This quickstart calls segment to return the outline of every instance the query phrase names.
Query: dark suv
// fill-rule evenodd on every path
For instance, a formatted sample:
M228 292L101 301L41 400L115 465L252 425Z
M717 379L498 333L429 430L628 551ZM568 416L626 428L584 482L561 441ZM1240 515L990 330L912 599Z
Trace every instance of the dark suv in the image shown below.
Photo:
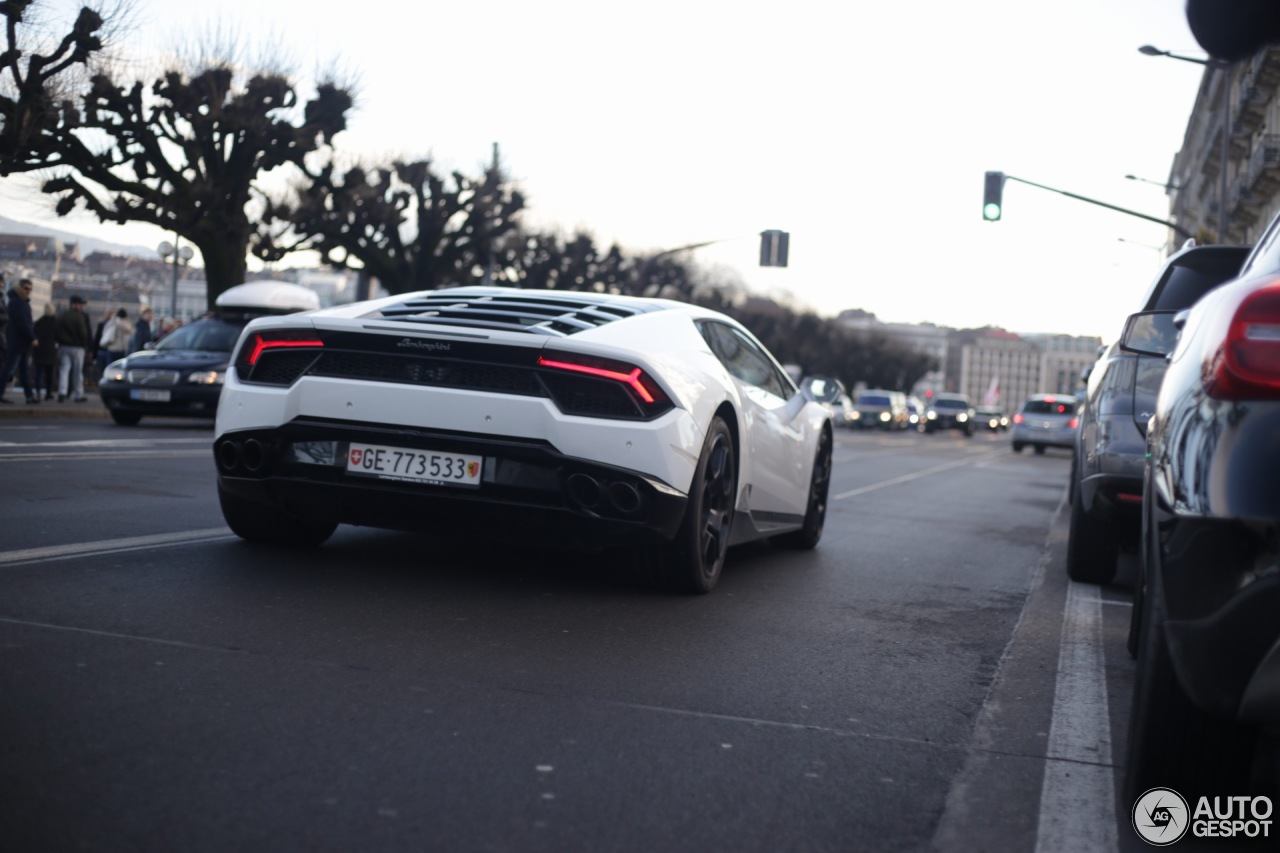
M1089 373L1086 398L1080 414L1071 479L1072 511L1068 537L1067 570L1072 581L1107 584L1114 578L1119 550L1136 546L1140 527L1147 423L1155 409L1155 402L1167 365L1165 359L1122 351L1118 342L1107 348ZM1250 250L1249 246L1189 245L1169 257L1149 287L1139 310L1183 310L1238 273Z

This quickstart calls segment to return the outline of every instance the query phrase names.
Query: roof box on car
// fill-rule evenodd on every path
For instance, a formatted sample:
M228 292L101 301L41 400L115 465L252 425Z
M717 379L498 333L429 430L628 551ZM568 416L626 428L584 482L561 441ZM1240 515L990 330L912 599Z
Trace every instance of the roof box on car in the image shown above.
M216 306L220 315L250 317L287 314L320 309L319 297L306 287L286 282L270 281L256 281L230 287L216 298Z

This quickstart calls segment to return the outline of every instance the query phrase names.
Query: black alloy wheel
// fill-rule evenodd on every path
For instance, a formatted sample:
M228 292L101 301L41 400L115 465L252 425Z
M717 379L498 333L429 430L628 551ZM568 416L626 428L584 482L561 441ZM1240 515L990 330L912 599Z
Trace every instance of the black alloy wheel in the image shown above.
M662 582L673 591L693 593L708 593L716 586L723 567L733 520L736 495L736 460L732 436L724 420L717 416L712 420L694 476L683 521L674 539L659 551L658 564Z
M820 435L818 447L815 456L807 505L803 526L798 530L774 537L770 540L785 547L806 550L814 549L821 538L825 522L832 467L832 442L830 434L825 429Z
M1116 535L1110 524L1092 517L1083 509L1082 490L1077 484L1073 494L1071 514L1069 524L1066 563L1068 577L1074 581L1093 584L1109 584L1113 579L1116 572L1119 549Z
M227 524L236 535L247 541L256 543L300 547L314 547L320 545L329 538L337 527L337 523L296 517L244 499L227 491L219 482L218 495L222 511Z
M1133 802L1152 787L1170 787L1194 804L1200 796L1215 796L1224 791L1243 793L1250 791L1259 734L1257 728L1207 714L1192 702L1177 679L1164 630L1164 617L1156 590L1149 588L1143 602L1144 610L1130 718L1123 787L1123 802ZM1158 585L1159 577L1150 577L1148 583Z

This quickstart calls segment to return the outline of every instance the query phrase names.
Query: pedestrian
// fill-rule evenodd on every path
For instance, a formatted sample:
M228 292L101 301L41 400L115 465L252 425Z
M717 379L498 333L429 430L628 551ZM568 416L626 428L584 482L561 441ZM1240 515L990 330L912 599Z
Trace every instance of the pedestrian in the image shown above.
M53 303L45 303L42 316L34 322L37 344L33 352L33 361L35 369L34 383L37 396L43 396L43 400L53 400L57 387L57 377L58 357L56 312Z
M153 341L151 325L153 317L153 311L150 307L146 307L141 312L129 345L129 354L145 349L147 344Z
M0 273L0 353L3 353L7 347L7 341L6 334L8 319L7 306L3 297L5 280L3 273ZM0 393L4 390L0 388Z
M27 403L39 403L32 385L29 361L29 354L37 340L30 304L33 283L24 277L9 293L7 308L9 320L8 336L3 367L0 371L0 402L11 403L3 396L8 383L16 374L22 386Z
M70 393L76 402L86 402L84 387L84 366L92 363L93 356L88 352L93 341L89 318L85 313L85 299L78 295L73 295L70 299L69 307L57 315L57 341L59 348L59 367L58 402L65 401Z
M128 319L128 314L125 308L120 307L104 327L100 341L100 349L106 353L99 366L102 371L113 361L124 358L129 352L128 348L134 331L133 325Z
M104 332L107 326L114 318L114 312L108 308L104 310L103 318L93 331L92 344L88 352L95 357L98 369L104 369L109 362L108 353L102 342ZM97 375L92 375L86 370L86 375L95 380Z

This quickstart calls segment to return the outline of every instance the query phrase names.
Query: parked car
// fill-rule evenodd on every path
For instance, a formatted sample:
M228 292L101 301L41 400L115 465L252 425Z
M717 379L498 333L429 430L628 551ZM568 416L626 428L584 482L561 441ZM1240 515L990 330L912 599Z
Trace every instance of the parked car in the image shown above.
M1275 793L1274 735L1280 717L1280 479L1280 227L1277 217L1246 260L1239 278L1212 290L1187 311L1140 314L1131 319L1123 343L1138 355L1160 358L1169 348L1169 318L1181 318L1181 333L1170 358L1148 428L1141 530L1141 573L1136 592L1130 648L1138 654L1124 786L1129 793L1157 785L1172 787L1191 802L1203 795Z
M940 392L933 395L926 404L925 423L925 431L930 433L940 430L958 430L971 437L975 432L975 410L967 396L962 394Z
M342 523L596 551L617 547L672 589L702 593L716 586L730 544L767 538L786 547L814 548L823 534L833 441L830 410L800 390L770 353L741 324L716 312L669 300L562 291L462 287L400 295L298 315L254 320L247 326L228 370L215 428L214 451L222 513L233 532L251 542L318 546Z
M200 319L179 327L150 347L129 355L106 366L99 384L99 395L115 423L122 425L136 425L146 416L214 418L232 351L246 324L254 317L318 309L319 301L314 291L292 283L260 281L235 286L221 293L216 301L218 309L214 317Z
M980 407L975 410L975 421L978 429L984 429L994 432L1007 431L1011 422L1009 416L1001 409L997 407Z
M1140 525L1147 427L1167 364L1163 357L1145 356L1123 348L1118 341L1106 348L1089 372L1072 468L1070 496L1072 507L1068 536L1067 572L1074 581L1108 584L1114 577L1119 553L1136 549ZM1187 309L1211 290L1237 275L1248 253L1248 246L1190 244L1166 259L1138 306L1139 311Z
M1012 419L1011 445L1015 454L1030 444L1036 454L1043 454L1047 447L1070 448L1074 446L1078 424L1078 399L1072 394L1035 394L1026 400Z
M868 389L856 393L851 421L853 426L864 429L875 428L893 430L905 429L909 425L906 398L904 393L882 389Z

